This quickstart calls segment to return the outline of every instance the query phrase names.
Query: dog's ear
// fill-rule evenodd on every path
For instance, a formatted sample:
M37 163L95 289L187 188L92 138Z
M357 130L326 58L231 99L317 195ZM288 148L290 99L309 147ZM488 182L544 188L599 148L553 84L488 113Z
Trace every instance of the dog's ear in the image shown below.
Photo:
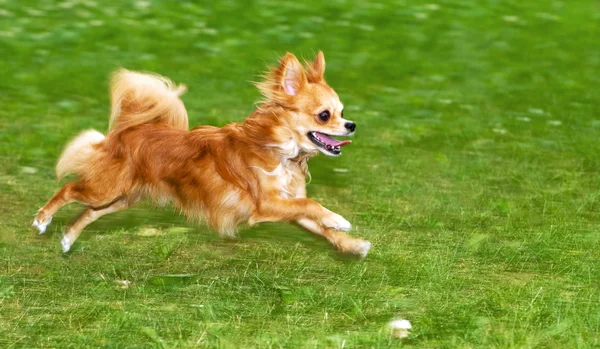
M305 85L307 82L306 76L304 70L302 66L296 57L292 54L288 52L280 61L280 69L281 75L279 78L280 83L285 93L291 96L295 96Z
M304 69L296 57L290 53L286 53L280 60L280 65L273 67L264 75L263 81L255 83L265 98L263 102L271 101L283 105L289 105L293 103L295 97L308 83Z
M325 61L324 55L322 51L319 51L316 56L313 62L307 64L307 76L308 82L312 83L316 83L324 81L324 77L325 67L326 66Z

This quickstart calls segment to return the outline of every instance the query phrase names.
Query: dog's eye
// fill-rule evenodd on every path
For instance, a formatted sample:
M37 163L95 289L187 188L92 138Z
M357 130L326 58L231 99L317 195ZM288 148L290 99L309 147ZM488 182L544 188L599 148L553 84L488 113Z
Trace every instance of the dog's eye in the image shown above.
M318 116L320 120L324 121L328 121L330 118L330 112L327 110L323 111L322 111Z

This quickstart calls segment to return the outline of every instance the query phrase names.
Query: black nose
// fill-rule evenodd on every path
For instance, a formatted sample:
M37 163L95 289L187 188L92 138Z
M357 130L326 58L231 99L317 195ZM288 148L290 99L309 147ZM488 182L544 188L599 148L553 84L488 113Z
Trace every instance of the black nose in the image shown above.
M345 122L345 127L352 132L354 132L356 128L356 124L353 122L347 122L346 124Z

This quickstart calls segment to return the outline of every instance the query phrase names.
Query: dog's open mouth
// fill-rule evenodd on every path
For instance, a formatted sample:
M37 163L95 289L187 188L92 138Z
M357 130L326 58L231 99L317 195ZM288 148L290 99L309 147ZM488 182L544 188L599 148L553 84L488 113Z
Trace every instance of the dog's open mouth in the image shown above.
M341 147L352 142L349 140L340 141L326 134L317 131L313 131L308 133L309 139L318 146L321 151L329 155L334 155L336 156L341 154Z

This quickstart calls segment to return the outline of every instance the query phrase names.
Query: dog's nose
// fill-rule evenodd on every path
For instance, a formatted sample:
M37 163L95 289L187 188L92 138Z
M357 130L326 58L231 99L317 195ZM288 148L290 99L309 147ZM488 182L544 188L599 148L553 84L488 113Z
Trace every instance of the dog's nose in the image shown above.
M352 132L354 132L356 128L356 124L353 122L347 122L346 124L345 122L345 127Z

